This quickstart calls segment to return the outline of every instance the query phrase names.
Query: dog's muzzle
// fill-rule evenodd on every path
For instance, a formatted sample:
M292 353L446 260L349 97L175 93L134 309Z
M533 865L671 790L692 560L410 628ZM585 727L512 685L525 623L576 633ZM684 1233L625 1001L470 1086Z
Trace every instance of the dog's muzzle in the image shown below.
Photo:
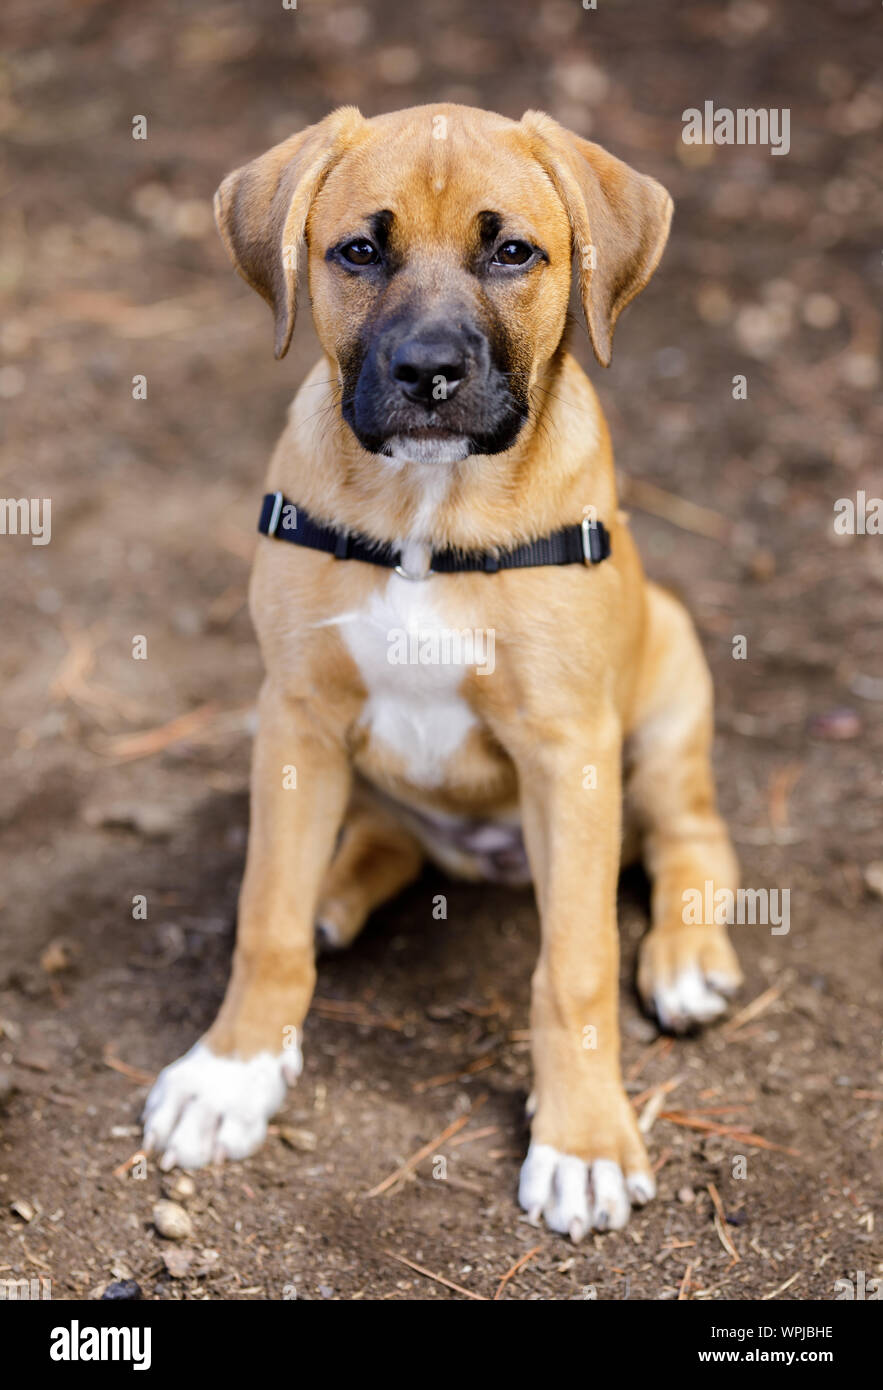
M419 462L449 463L473 454L501 452L513 443L527 415L527 404L517 399L509 374L498 365L490 341L481 329L468 323L443 321L416 324L399 320L376 330L356 363L344 368L343 415L364 448L371 452Z

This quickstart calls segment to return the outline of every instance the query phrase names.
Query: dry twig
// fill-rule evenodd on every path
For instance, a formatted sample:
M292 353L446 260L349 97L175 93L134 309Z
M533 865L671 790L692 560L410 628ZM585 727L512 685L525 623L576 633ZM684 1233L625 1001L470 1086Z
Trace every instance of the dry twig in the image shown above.
M312 1011L322 1017L339 1022L359 1026L380 1028L400 1033L404 1026L403 1020L388 1018L371 1013L360 1001L342 1001L314 997L311 1006Z
M146 1153L142 1150L138 1150L112 1170L112 1175L116 1177L123 1177L137 1162L146 1160Z
M674 1040L670 1037L659 1037L645 1049L639 1057L625 1073L625 1079L630 1082L637 1079L646 1064L653 1058L663 1060L673 1048Z
M523 1255L504 1275L501 1279L492 1301L496 1301L500 1299L505 1286L513 1277L542 1247L537 1245Z
M450 1124L437 1136L427 1143L384 1180L369 1191L365 1196L372 1198L380 1195L387 1191L403 1177L416 1168L420 1162L465 1126L484 1102L487 1097L480 1097L468 1114L461 1116Z
M109 739L101 751L116 761L131 761L160 752L205 730L219 713L217 705L209 702L158 727Z
M782 986L771 986L736 1014L724 1027L722 1032L728 1036L739 1030L745 1024L753 1020L766 1010L782 994Z
M460 1135L451 1141L450 1146L452 1148L461 1146L490 1136L499 1132L499 1126L495 1125L490 1125L470 1133Z
M414 1093L421 1093L433 1088L452 1083L464 1077L473 1075L494 1065L497 1060L495 1056L477 1059L458 1071L444 1074L422 1081L413 1084L412 1089Z
M680 1126L703 1131L736 1140L745 1145L784 1153L794 1157L801 1157L801 1151L777 1144L749 1131L742 1129L735 1125L722 1125L685 1112L663 1111L657 1117Z
M660 1114L666 1095L676 1088L684 1078L682 1074L662 1083L653 1088L647 1093L648 1097L638 1119L638 1128L642 1135L648 1135Z
M716 1187L713 1183L709 1182L707 1186L714 1208L715 1226L721 1243L727 1252L735 1262L740 1262L740 1257L732 1241L726 1228L726 1216L722 1202Z
M110 1047L106 1047L103 1056L104 1064L140 1085L151 1085L155 1079L155 1075L125 1063L112 1054Z
M770 1301L778 1295L782 1293L792 1285L801 1275L802 1271L799 1271L792 1276L787 1281L770 1292L762 1296L761 1301Z
M455 1291L474 1301L490 1301L485 1295L477 1294L457 1284L394 1252L384 1246L384 1253L390 1257L422 1275Z

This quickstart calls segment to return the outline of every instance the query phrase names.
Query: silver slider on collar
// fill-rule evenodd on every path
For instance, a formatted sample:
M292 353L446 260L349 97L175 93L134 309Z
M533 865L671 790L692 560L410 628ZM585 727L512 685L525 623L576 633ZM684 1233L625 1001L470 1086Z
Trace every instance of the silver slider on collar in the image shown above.
M276 532L282 512L284 501L284 497L282 491L275 491L273 506L270 516L266 534L270 537L274 536Z
M592 521L587 517L583 517L581 524L581 535L584 564L589 565L599 563L603 558L603 547L601 534L597 523Z

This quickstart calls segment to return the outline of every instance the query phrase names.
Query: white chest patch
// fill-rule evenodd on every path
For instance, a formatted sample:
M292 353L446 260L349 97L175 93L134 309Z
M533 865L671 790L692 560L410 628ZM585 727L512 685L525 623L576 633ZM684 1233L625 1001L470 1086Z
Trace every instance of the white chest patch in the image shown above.
M410 581L393 573L384 589L374 592L365 608L338 618L343 640L356 663L368 693L361 718L373 738L403 759L407 775L419 786L438 786L444 779L445 765L478 720L459 691L469 668L462 649L451 643L450 631L431 598L432 585L444 580Z

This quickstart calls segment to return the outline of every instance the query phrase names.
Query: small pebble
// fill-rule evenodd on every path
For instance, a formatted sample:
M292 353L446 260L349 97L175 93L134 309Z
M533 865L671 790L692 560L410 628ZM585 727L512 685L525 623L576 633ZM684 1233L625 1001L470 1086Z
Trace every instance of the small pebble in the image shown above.
M93 828L134 830L148 839L163 839L172 835L180 819L180 807L163 803L152 803L142 800L132 800L93 804L86 807L83 817L87 825Z
M192 1178L185 1174L176 1174L165 1186L166 1195L176 1201L183 1202L193 1197L196 1192L196 1185Z
M188 1273L195 1257L195 1251L189 1247L173 1246L163 1252L162 1258L168 1273L174 1278L184 1278Z
M176 1202L164 1199L157 1202L153 1209L153 1221L158 1234L169 1240L184 1240L192 1234L192 1222L190 1216L181 1205Z
M810 326L816 329L830 329L837 321L840 316L840 305L830 296L823 293L813 293L808 296L803 303L802 310L804 321Z
M839 707L815 716L810 722L809 731L812 737L833 741L844 741L858 737L862 730L861 720L856 711L848 707Z
M873 861L867 865L864 871L864 878L867 888L878 897L883 898L883 861ZM2 1078L0 1078L0 1101L2 1101Z
M207 1248L201 1252L199 1264L195 1267L194 1272L197 1276L202 1277L214 1270L220 1259L220 1252L215 1249Z
M645 1044L652 1042L658 1037L658 1028L648 1019L637 1015L626 1019L623 1023L623 1030L630 1038Z
M74 959L74 948L66 940L58 939L49 943L40 956L40 965L47 974L58 974L70 969Z
M679 1189L677 1195L679 1200L682 1204L689 1205L695 1201L695 1192L691 1187L685 1185Z
M314 1152L317 1147L317 1136L309 1130L296 1128L288 1126L280 1126L279 1132L282 1139L290 1148L304 1152Z
M426 1016L434 1021L448 1021L456 1016L459 1011L456 1005L446 1004L431 1004L425 1007Z
M774 554L769 549L757 548L750 555L747 562L747 571L751 578L760 583L766 582L774 577L776 570L776 562Z
M106 1287L101 1295L101 1301L132 1301L140 1299L142 1295L140 1287L135 1280L123 1280L113 1282Z

